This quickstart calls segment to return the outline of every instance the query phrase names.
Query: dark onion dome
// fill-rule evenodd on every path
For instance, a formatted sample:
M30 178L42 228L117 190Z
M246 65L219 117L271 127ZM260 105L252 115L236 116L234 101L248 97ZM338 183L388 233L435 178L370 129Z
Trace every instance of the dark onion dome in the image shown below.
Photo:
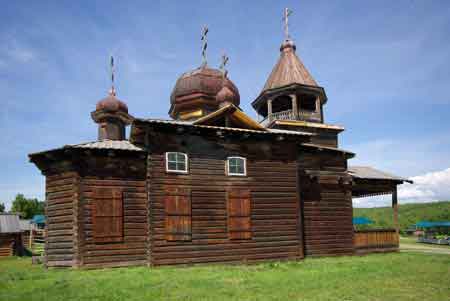
M171 105L180 104L185 100L190 100L190 96L196 97L198 94L215 100L218 92L225 86L233 93L232 103L238 106L240 103L240 97L238 89L231 80L226 77L224 79L223 74L220 70L209 68L205 66L182 74L177 81L171 95Z
M109 95L105 98L99 101L96 106L96 110L100 111L101 110L107 112L121 112L128 113L128 108L126 104L122 101L117 98L114 90L109 91Z

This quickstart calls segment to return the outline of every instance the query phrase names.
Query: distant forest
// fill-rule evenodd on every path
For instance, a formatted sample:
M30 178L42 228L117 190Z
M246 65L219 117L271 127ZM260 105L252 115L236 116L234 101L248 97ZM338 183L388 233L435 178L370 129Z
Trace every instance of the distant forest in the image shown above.
M450 201L442 201L442 202L411 204L399 204L399 221L401 230L405 230L419 221L425 220L428 221L450 221ZM393 211L391 207L382 207L378 208L353 208L353 216L364 217L371 219L375 223L363 228L374 228L393 227Z

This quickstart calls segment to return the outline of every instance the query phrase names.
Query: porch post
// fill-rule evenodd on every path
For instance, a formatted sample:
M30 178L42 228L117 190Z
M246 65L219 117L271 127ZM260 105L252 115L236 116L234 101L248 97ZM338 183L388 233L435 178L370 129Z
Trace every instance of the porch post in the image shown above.
M294 120L297 120L298 118L298 107L297 96L296 94L292 94L291 97L292 104L292 108L293 116Z
M398 244L399 240L399 228L398 213L398 209L397 190L397 186L396 184L392 192L392 199L393 217L394 225L396 234L397 242Z
M268 99L267 102L268 117L269 123L272 119L272 99Z

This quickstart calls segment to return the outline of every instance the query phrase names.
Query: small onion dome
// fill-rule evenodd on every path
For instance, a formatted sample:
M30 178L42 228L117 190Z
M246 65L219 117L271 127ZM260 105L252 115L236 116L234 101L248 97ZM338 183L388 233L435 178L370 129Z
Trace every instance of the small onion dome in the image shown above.
M189 96L193 96L201 94L214 100L216 99L216 95L222 88L225 84L234 96L232 104L239 105L240 101L239 91L232 81L227 78L224 79L223 74L220 70L210 68L203 66L192 71L187 72L181 75L177 81L171 95L171 104L173 105L182 103L189 100Z
M216 96L216 100L219 105L223 103L231 103L235 104L236 102L239 103L239 95L236 95L227 85L223 85L223 86ZM236 99L237 97L237 101Z
M101 110L107 112L121 112L128 113L128 108L126 104L122 101L117 98L114 90L109 91L109 95L105 98L99 101L96 106L96 110L100 111Z
M293 40L288 39L284 41L283 42L280 47L280 51L282 51L286 49L291 49L291 47L294 51L296 50L296 46Z

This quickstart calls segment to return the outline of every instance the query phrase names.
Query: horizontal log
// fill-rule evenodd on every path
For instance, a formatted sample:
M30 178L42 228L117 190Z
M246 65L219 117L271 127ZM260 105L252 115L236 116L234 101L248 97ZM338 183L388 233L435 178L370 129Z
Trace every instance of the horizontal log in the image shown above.
M209 263L220 262L244 262L258 260L263 260L278 259L276 260L285 259L290 259L294 260L300 258L298 252L290 252L285 253L267 254L260 254L240 256L233 255L231 256L225 256L203 257L199 258L177 259L152 260L152 265L162 265L185 264Z

